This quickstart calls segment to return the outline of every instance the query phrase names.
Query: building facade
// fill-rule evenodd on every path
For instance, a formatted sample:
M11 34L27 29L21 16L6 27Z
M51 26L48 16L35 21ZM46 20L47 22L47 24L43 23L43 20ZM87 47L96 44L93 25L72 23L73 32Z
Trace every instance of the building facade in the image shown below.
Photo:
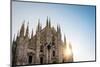
M73 62L73 56L71 44L67 44L66 42L66 38L64 35L64 42L62 39L60 26L57 26L57 29L53 28L55 27L51 27L51 23L50 19L47 18L46 23L46 25L43 29L42 27L39 20L38 21L37 30L36 28L36 32L37 33L33 34L33 29L30 37L29 36L29 28L28 24L26 30L25 27L24 22L22 25L19 33L17 35L15 40L15 38L13 39L12 50L12 65L22 65L37 64L45 64L58 63L69 62ZM64 53L66 52L67 54L67 51L65 51L66 47L66 45L69 45L70 51L70 56L66 57L68 56Z

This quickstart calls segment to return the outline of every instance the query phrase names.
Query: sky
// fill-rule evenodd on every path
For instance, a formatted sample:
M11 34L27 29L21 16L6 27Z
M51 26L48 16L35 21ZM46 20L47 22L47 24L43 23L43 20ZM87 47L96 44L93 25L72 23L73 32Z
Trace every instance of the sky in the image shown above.
M16 36L24 20L25 20L25 28L27 25L29 21L29 31L31 34L32 28L35 35L36 28L38 23L38 19L40 19L40 22L42 26L42 28L45 27L46 23L47 16L49 17L51 21L51 25L55 27L56 30L57 24L61 25L60 26L62 35L62 41L64 37L64 33L66 36L67 43L68 42L70 42L72 46L72 49L74 57L74 61L88 61L95 60L95 48L96 50L95 43L95 6L88 6L76 5L60 4L40 3L24 2L19 2L13 1L12 4L12 40L14 36L15 33L15 37Z

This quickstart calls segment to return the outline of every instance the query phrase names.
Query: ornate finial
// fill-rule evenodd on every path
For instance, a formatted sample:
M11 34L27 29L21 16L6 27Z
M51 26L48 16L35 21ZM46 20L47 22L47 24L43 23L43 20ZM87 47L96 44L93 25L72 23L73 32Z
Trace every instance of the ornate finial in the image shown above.
M47 15L46 27L47 26L49 26L48 17Z
M29 32L29 22L28 20L26 32L26 36L28 36Z
M33 30L32 28L31 39L33 36Z
M57 32L59 29L59 27L57 23Z
M20 36L24 36L24 26L25 20L24 20L20 30Z
M61 32L60 25L57 25L57 31L60 35Z
M51 27L51 22L49 17L49 27Z
M59 32L61 32L60 25L59 23Z
M13 41L15 41L15 35L14 33Z
M39 32L41 30L40 19L38 19L38 21L37 32Z
M64 33L64 40L66 43L66 37Z
M40 25L40 19L38 19L38 25Z
M66 37L64 33L64 45L66 46L67 45L66 41Z

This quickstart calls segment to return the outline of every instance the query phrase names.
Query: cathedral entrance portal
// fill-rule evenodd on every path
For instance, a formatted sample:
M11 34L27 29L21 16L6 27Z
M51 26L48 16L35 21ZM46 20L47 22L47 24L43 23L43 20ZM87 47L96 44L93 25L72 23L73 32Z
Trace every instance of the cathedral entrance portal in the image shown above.
M43 64L43 57L40 57L40 63Z
M28 63L31 64L32 62L32 56L29 56L28 59Z

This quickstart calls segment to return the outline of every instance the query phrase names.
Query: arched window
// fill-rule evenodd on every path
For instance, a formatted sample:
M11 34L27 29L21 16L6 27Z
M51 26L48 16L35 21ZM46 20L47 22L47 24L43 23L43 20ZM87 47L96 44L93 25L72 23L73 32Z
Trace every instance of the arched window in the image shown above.
M55 37L53 35L52 40L52 45L55 45L55 42L54 44L55 40Z
M55 56L55 51L53 51L53 56Z
M47 47L49 51L51 48L51 46L49 45Z
M40 48L40 52L43 52L43 45L41 45Z

